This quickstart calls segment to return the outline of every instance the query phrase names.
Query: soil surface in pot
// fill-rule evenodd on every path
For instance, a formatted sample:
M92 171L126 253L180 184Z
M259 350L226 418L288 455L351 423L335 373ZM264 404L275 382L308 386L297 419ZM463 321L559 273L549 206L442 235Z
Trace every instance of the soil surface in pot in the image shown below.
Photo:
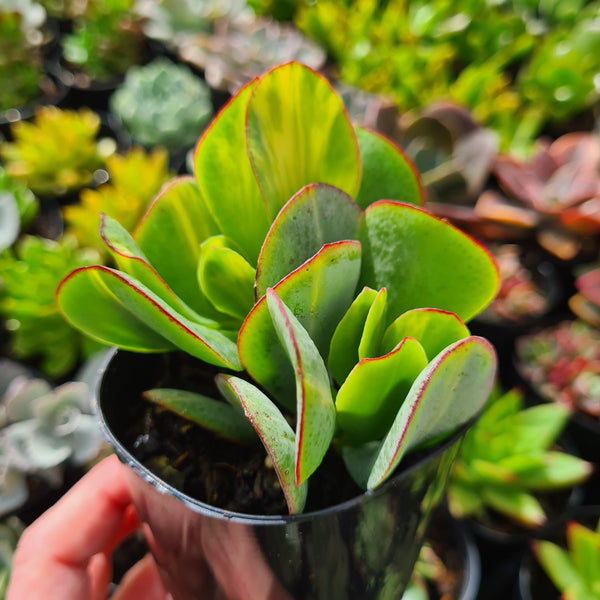
M249 514L287 514L288 510L276 473L268 456L258 437L256 445L242 446L225 439L167 410L140 397L133 399L127 427L118 435L122 442L135 458L175 488L200 501L227 510ZM322 464L310 480L306 511L317 510L337 504L361 494L362 490L351 480L339 455L329 450ZM219 370L179 354L176 360L171 360L165 378L155 383L154 387L174 387L198 392L216 398L220 397L212 380Z
M222 438L169 411L157 406L139 396L128 398L119 415L120 424L114 429L118 439L137 460L162 479L187 495L215 507L246 514L283 515L289 513L276 473L266 452L258 438L256 445L242 446ZM350 477L338 453L331 448L320 466L310 479L306 512L328 508L358 496L364 493ZM148 387L168 387L190 390L215 398L220 397L213 380L219 370L180 353L171 353L165 356L167 367L163 373L148 373ZM429 453L423 450L407 456L402 463L403 468L410 466Z

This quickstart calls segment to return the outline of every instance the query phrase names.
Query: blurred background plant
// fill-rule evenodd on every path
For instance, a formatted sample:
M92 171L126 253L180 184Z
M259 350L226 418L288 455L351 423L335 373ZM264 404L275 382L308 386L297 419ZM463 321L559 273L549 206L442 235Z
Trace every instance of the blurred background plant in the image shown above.
M11 245L17 240L19 233L31 223L38 213L39 207L38 201L32 191L13 179L6 172L0 165L0 253Z
M79 203L63 207L66 230L77 239L81 247L94 248L103 259L107 259L106 246L99 235L100 214L105 214L118 220L128 231L132 232L152 200L172 175L168 169L168 154L164 148L156 147L147 153L141 147L134 147L125 155L115 154L107 159L106 168L109 175L109 182L94 189L81 190Z
M197 140L212 114L212 105L209 87L186 66L176 64L164 57L159 57L146 65L129 69L123 82L110 98L111 111L118 116L133 139L148 148L159 145L166 147L171 152L177 152L191 147Z
M44 74L41 46L44 41L43 27L46 20L46 12L41 5L30 0L0 0L0 112L23 105L40 95Z
M83 14L76 16L73 23L73 33L62 37L63 54L66 62L81 72L91 81L105 81L117 77L125 72L131 65L140 64L144 57L144 40L141 21L133 12L134 0L87 0ZM84 87L87 81L75 81Z
M526 528L538 528L546 523L547 515L536 495L570 488L586 480L593 471L593 465L555 447L557 440L568 423L570 411L564 404L546 404L525 408L523 394L516 388L501 396L492 396L479 419L467 433L452 472L448 493L448 504L451 514L457 518L473 517L483 523L490 522L490 515L495 512Z
M74 237L66 236L57 241L32 236L23 236L14 248L5 250L0 256L0 314L4 321L4 327L8 332L10 340L7 350L10 355L21 360L27 360L38 365L40 370L52 377L57 378L65 375L78 365L83 358L98 349L98 344L76 331L64 320L55 303L55 292L60 281L75 268L98 263L99 257L95 250L79 248Z
M13 556L18 542L25 528L25 524L16 516L10 516L0 521L0 599L4 599L6 594L12 569Z
M108 137L97 139L101 123L100 116L87 108L82 108L77 111L63 110L53 106L39 107L32 122L22 121L12 124L11 131L14 141L0 144L0 157L4 160L7 173L16 180L21 182L37 194L49 196L60 196L93 183L95 172L103 166L107 158L114 153L117 147L116 141Z

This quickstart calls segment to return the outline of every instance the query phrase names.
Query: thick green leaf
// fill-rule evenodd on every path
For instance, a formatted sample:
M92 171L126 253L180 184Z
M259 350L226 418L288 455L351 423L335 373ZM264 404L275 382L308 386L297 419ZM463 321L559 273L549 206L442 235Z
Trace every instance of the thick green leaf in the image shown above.
M135 351L159 351L178 348L215 366L241 370L235 343L219 331L188 319L178 313L145 286L124 273L102 266L80 268L75 271L62 282L57 293L58 305L69 321L92 337L108 344Z
M258 262L256 280L256 298L263 296L267 288L276 284L287 275L317 253L324 244L344 240L357 239L361 213L360 209L350 197L339 189L323 184L312 184L305 187L288 201L278 214L264 242Z
M380 356L380 346L386 324L387 306L387 290L383 287L378 293L368 312L358 350L358 356L360 360Z
M183 177L174 181L162 191L149 208L136 230L133 237L150 264L165 281L177 296L198 313L209 318L220 318L219 314L203 295L197 283L196 273L201 243L207 238L219 232L208 210L198 187L191 177Z
M360 244L352 240L325 245L316 255L277 284L273 289L307 331L322 356L326 357L332 334L337 324L351 304L360 268ZM238 350L244 368L258 382L269 390L279 402L291 410L295 409L295 382L293 370L278 340L266 302L266 297L262 297L249 314L240 330L238 341Z
M129 233L116 221L105 214L101 215L100 234L120 269L130 275L148 288L163 300L176 311L193 320L202 321L201 317L176 296L166 283L149 263L144 254Z
M359 150L354 130L341 100L324 77L299 63L289 63L275 68L262 77L254 89L249 101L246 116L246 144L249 157L265 201L269 218L273 220L285 203L304 186L313 183L326 183L341 189L352 197L358 192L361 175L361 164Z
M527 528L534 528L541 527L547 521L546 516L542 507L536 498L526 492L515 489L508 489L504 487L485 486L481 488L482 498L487 505L512 520Z
M266 292L267 304L279 341L284 348L293 367L296 380L297 414L296 435L296 486L306 481L320 464L329 447L334 434L336 422L336 412L331 391L328 373L322 358L307 332L296 318L270 287Z
M473 417L484 405L491 391L496 371L496 356L493 348L487 340L474 336L452 344L436 357L421 373L413 385L380 449L369 478L368 486L371 490L389 477L407 451L446 432L450 432Z
M361 291L341 320L335 330L331 341L328 362L329 371L336 382L341 385L350 372L359 361L359 347L367 317L370 309L377 295L375 290L365 287Z
M384 335L382 343L382 352L390 352L404 337L413 337L422 345L430 361L449 345L470 335L468 328L455 314L437 309L420 308L408 311L400 316L389 326Z
M517 477L513 472L502 465L475 458L469 463L469 468L473 475L473 479L480 485L499 485L503 487L517 487L518 481Z
M395 200L415 205L422 205L425 199L425 193L417 170L401 149L380 134L360 127L355 128L360 149L363 170L361 184L356 200L360 207L364 209L371 204L381 199Z
M448 507L453 517L458 519L462 519L471 516L477 516L484 513L484 506L479 489L452 478L448 486L447 499Z
M307 494L307 481L297 487L295 474L296 456L296 447L295 434L283 415L271 400L257 388L247 381L233 376L219 375L216 380L220 391L231 399L236 398L243 408L246 416L256 431L271 458L287 502L290 514L301 513L305 505Z
M581 579L573 562L567 551L552 542L539 540L532 541L532 547L537 559L546 573L558 589L562 591L579 584Z
M347 443L356 444L382 438L387 432L395 419L396 415L415 379L427 364L427 358L423 349L417 341L411 338L405 338L395 350L380 358L366 358L361 360L350 373L337 394L336 405L338 424L345 433L344 439Z
M359 238L363 246L361 284L376 289L386 287L388 294L388 314L393 318L411 309L423 307L436 308L457 314L461 320L467 321L476 315L493 299L499 284L498 271L488 251L460 230L419 208L410 205L389 201L380 201L368 207L365 213Z
M245 139L245 121L248 100L258 80L253 80L240 90L215 118L198 143L194 156L195 174L210 211L222 232L237 243L243 251L244 256L252 265L256 264L259 252L270 223L261 193L246 152Z
M143 397L176 413L186 419L194 422L230 440L245 443L256 441L257 437L251 424L240 411L228 404L200 394L184 390L165 388L156 388L144 392Z
M197 275L199 284L202 291L212 304L220 311L242 321L246 316L254 304L254 289L255 269L237 252L233 249L224 245L222 236L214 236L202 243Z

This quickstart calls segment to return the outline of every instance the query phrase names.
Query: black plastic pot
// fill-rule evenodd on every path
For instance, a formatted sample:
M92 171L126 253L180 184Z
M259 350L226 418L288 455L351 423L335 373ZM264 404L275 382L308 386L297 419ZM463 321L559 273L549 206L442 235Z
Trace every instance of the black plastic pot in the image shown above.
M95 406L105 436L122 462L129 467L126 471L134 502L149 545L165 584L176 600L251 599L363 600L401 597L424 539L430 514L442 498L449 470L467 426L410 467L400 471L379 489L326 509L293 516L264 516L231 512L200 502L169 485L138 461L120 440L141 391L150 388L163 377L167 362L164 355L139 355L120 351L109 355L97 387Z

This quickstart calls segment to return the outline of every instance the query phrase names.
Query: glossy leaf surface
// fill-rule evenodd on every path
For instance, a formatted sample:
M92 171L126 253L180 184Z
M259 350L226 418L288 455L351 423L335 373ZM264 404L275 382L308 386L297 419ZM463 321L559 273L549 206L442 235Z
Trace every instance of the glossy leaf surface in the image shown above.
M422 308L408 311L397 318L386 330L382 343L382 351L389 352L405 337L412 337L418 340L423 347L429 360L433 360L440 352L453 343L470 335L469 330L455 314L435 309Z
M261 193L246 152L245 135L245 118L248 101L256 84L255 79L240 90L215 118L198 143L194 157L195 172L199 187L206 198L206 202L221 232L237 242L242 249L247 260L254 265L270 223Z
M387 307L387 292L384 287L378 292L376 297L368 312L358 350L358 356L360 360L379 356L380 345L386 323Z
M152 266L167 283L174 293L201 315L213 318L220 316L202 294L197 284L196 273L201 243L207 238L220 232L211 217L200 190L192 178L183 177L174 181L155 199L134 233L134 238L138 246Z
M332 185L355 197L360 184L361 168L359 150L353 127L347 115L342 102L325 78L299 63L289 63L273 69L260 79L253 91L249 101L246 115L246 142L248 155L265 201L269 217L272 221L286 202L304 186L313 183L324 183Z
M250 422L246 419L241 411L224 402L196 393L178 389L157 388L144 392L143 397L176 413L184 418L192 421L226 438L236 441L245 443L256 441L257 436Z
M357 239L361 212L359 207L347 194L336 188L323 184L312 184L305 187L286 203L275 219L263 244L258 262L256 281L256 295L259 299L265 292L267 288L276 284L287 275L317 253L324 244L345 240Z
M496 370L496 357L493 347L485 339L473 336L455 343L438 355L421 373L414 383L378 453L368 483L369 490L382 483L393 471L404 454L409 450L444 432L449 432L472 418L483 406L491 390Z
M277 284L273 289L307 331L322 356L326 357L334 328L351 304L360 268L360 243L349 241L325 245L316 255ZM238 339L238 350L244 368L258 382L269 390L277 400L293 411L295 404L295 393L294 374L287 357L278 341L264 296L253 308L242 326Z
M493 298L499 285L498 273L492 258L484 248L455 227L416 207L391 201L380 201L366 209L359 239L363 246L363 264L360 283L375 289L386 288L388 292L388 314L392 318L414 308L424 307L435 308L455 313L464 321L468 321L486 306Z
M296 486L295 472L296 454L296 444L294 432L282 414L273 402L257 388L245 380L233 376L221 375L217 377L217 384L222 393L231 399L236 398L243 408L246 416L259 436L273 462L287 502L290 514L302 512L306 501L308 483Z
M171 349L177 347L200 359L217 366L239 370L241 367L234 342L217 330L206 325L217 325L209 322L202 324L191 321L178 313L142 284L123 273L104 267L99 266L79 269L62 282L58 292L58 304L72 324L86 330L89 334L105 343L127 349L141 351L155 351Z
M338 424L345 433L344 439L351 443L355 444L383 438L392 424L400 407L417 376L427 366L427 358L420 344L412 338L406 338L395 350L379 358L367 358L360 361L350 373L337 394L336 405Z
M327 369L316 347L306 331L273 290L269 288L266 293L267 304L279 341L284 348L293 367L296 381L296 485L301 484L316 470L328 449L334 434L336 422L336 410L334 406Z
M366 320L370 309L377 295L375 290L365 286L358 295L335 329L331 342L328 361L328 365L331 375L340 386L359 360L359 347L362 337Z
M363 172L359 192L356 198L357 204L364 209L374 202L384 199L404 202L415 205L423 205L425 195L416 169L400 148L379 134L361 127L355 127L361 155Z

